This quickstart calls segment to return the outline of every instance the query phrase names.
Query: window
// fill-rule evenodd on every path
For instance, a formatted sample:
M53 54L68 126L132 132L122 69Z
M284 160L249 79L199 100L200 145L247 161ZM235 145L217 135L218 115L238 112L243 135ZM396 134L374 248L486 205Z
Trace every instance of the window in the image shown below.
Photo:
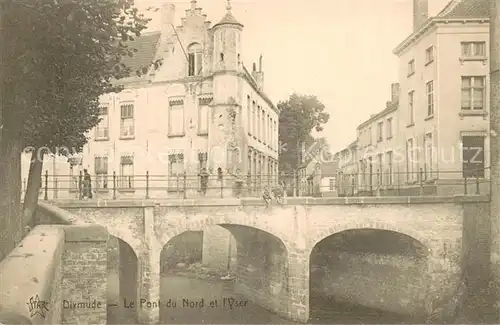
M255 138L257 135L257 116L256 105L255 101L252 101L252 133Z
M74 191L78 189L78 185L79 179L78 175L75 175L75 166L81 165L81 161L80 157L76 156L71 156L73 157L68 158L69 165L69 180L70 184L69 185L69 189L70 191Z
M461 56L464 57L468 58L473 57L485 57L486 55L486 43L484 42L461 42Z
M270 116L271 115L267 114L266 123L266 142L269 146L271 142L271 133L272 135L271 128L271 121Z
M210 103L211 99L199 99L198 116L198 134L208 134L209 112L209 108L208 104Z
M365 185L365 181L366 167L364 160L360 160L359 162L360 172L361 170L360 177L360 183L363 187Z
M484 109L485 89L485 76L476 76L474 77L462 77L462 101L461 108L464 110L480 110Z
M414 124L414 91L410 91L408 94L408 126L410 126Z
M184 135L184 108L182 100L174 100L169 102L169 136L180 136Z
M372 130L370 126L368 129L368 142L370 146L372 143Z
M408 76L410 76L414 74L415 72L415 62L413 58L412 60L408 62Z
M278 130L277 121L274 121L274 126L275 142L275 150L279 150L279 135Z
M169 157L169 176L173 176L182 175L184 172L184 155L182 154L170 154Z
M261 111L260 106L257 106L256 111L257 109L257 119L256 117L257 123L257 131L256 133L258 140L261 140L261 119L260 114L261 116Z
M118 185L120 189L133 189L133 157L131 156L121 156L120 161L120 176L119 180Z
M261 110L261 139L265 144L266 136L266 129L265 114L264 110Z
M425 179L430 179L432 178L433 166L433 142L432 133L429 133L425 135L424 144L425 152L425 156L424 175Z
M383 162L383 154L381 153L377 155L377 183L378 185L382 185L383 173L384 173Z
M329 181L329 189L330 191L334 191L335 189L335 180L334 178L330 178Z
M94 160L94 166L96 181L96 188L105 188L105 190L108 186L108 157L98 157L96 156Z
M463 177L471 178L480 177L484 177L485 160L484 149L484 136L462 136L462 140L463 148L462 146L463 172Z
M427 48L425 52L425 64L428 64L434 61L434 47L432 46L428 48Z
M133 138L134 136L134 105L132 104L123 104L119 107L121 107L121 128L120 137L123 138Z
M388 118L386 122L386 135L387 139L390 139L392 136L392 118Z
M269 123L269 127L270 137L269 142L271 149L274 149L274 131L273 133L274 126L274 122L272 118L270 118Z
M426 85L427 103L427 116L432 116L434 112L434 96L433 81L429 81Z
M198 155L199 171L200 171L205 168L206 170L207 166L207 161L208 159L206 151L205 153L198 153Z
M392 185L393 183L393 153L394 152L390 151L386 153L387 165L388 167L386 177L386 184L388 185Z
M96 134L95 136L96 140L108 140L109 138L109 123L108 110L108 106L100 106L99 109L99 116L101 120L100 121L96 128Z
M377 125L377 141L380 142L383 140L383 122L379 122Z
M407 156L406 162L407 178L407 182L411 182L415 180L414 159L414 148L413 139L408 139L406 145L406 158Z
M193 43L195 44L191 44L188 48L188 76L195 76L199 75L202 71L202 48L200 44L198 43Z
M252 134L252 116L251 105L251 101L250 96L247 96L247 125L248 133L251 134Z

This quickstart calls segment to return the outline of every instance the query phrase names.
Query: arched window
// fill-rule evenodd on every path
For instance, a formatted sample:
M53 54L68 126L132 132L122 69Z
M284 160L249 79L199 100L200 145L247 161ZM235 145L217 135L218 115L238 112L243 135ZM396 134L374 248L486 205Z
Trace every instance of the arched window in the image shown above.
M188 76L196 76L200 74L201 74L202 68L202 46L198 43L194 43L189 46L187 50L188 52Z

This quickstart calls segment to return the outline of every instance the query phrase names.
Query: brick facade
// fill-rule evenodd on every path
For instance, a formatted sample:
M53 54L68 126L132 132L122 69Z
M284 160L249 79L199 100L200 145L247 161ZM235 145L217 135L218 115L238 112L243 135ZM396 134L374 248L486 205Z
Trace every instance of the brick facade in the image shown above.
M88 303L92 303L94 299L102 304L96 308L91 308L63 309L62 320L62 324L76 324L84 322L88 324L107 324L107 246L108 234L106 230L100 226L86 227L73 226L65 229L66 235L66 242L62 260L63 261L62 280L62 298L77 303L83 302Z

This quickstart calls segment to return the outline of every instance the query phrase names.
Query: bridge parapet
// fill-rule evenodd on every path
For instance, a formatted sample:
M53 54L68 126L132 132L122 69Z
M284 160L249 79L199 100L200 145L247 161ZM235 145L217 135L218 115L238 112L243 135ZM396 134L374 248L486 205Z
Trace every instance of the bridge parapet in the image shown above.
M35 304L39 299L40 305L33 305L33 312L39 311L38 317L43 316L52 324L61 323L61 310L53 307L60 305L61 295L62 256L64 249L64 232L62 228L49 226L37 226L24 239L0 264L0 310L0 320L9 322L22 321L28 321L28 324L39 323L39 318L33 318L28 304L32 298Z
M74 324L86 321L95 324L106 324L106 314L107 282L106 271L108 233L104 227L85 223L70 213L59 208L45 205L37 208L36 225L24 239L0 264L0 323L7 324ZM89 303L89 297L100 303L98 308L85 310L83 314L81 309L68 308L71 303Z
M248 206L264 206L266 205L263 199L255 198L200 198L192 199L142 199L98 200L71 200L61 199L47 202L63 208L118 207L126 208L131 207L177 206L191 206L195 207L212 206L235 206L239 205ZM373 197L288 197L283 205L373 205L396 204L414 204L463 203L490 202L489 195L455 195L453 196L395 196ZM278 203L272 203L271 206L278 206ZM49 205L42 204L44 207Z

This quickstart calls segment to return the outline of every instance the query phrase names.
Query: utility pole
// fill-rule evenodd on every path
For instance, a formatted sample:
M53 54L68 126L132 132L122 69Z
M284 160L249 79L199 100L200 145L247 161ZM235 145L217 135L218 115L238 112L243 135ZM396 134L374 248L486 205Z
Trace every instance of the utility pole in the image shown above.
M490 258L491 262L491 279L494 290L495 317L497 322L500 314L500 212L500 3L496 0L490 0L490 18L489 22L490 38L490 110L490 165L491 169L490 176L490 190L491 250Z

